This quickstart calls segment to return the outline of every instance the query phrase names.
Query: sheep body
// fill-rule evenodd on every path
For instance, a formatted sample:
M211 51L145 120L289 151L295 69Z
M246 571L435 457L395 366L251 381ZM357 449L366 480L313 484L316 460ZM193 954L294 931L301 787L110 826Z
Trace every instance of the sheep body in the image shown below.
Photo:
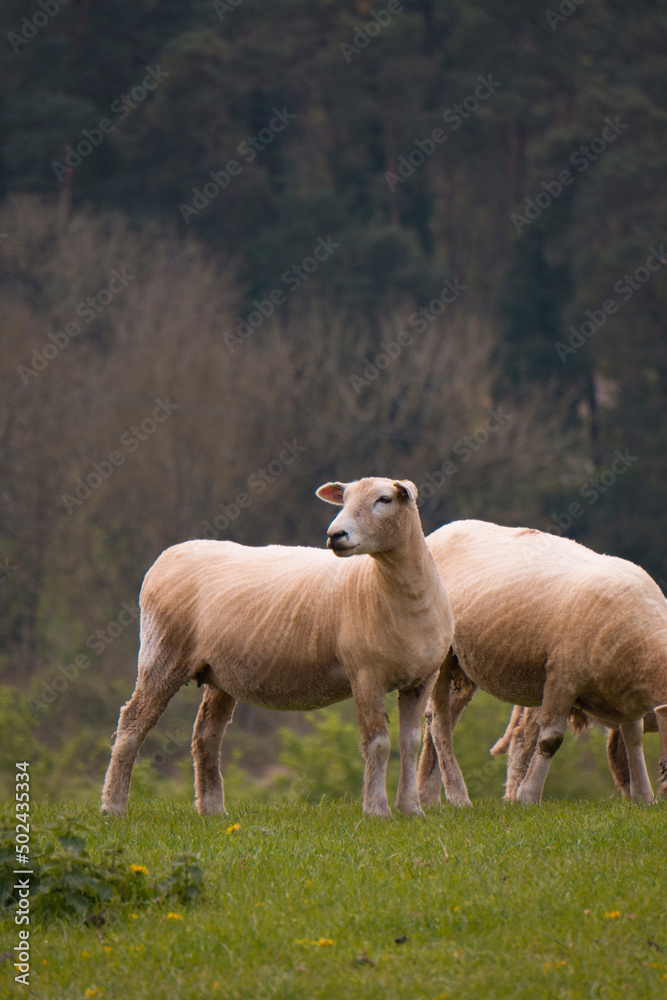
M422 713L453 634L453 617L435 562L425 542L417 509L415 484L371 477L351 484L327 484L317 494L343 508L329 527L328 551L304 547L269 546L253 548L226 541L194 540L166 549L147 573L140 594L141 620L137 684L132 698L121 711L118 732L103 791L103 812L125 813L133 763L141 743L177 690L192 679L206 688L193 733L197 805L201 814L224 812L224 792L218 761L221 741L237 700L268 708L304 710L321 707L353 696L365 755L364 812L389 816L386 788L389 736L384 709L385 693L399 689L399 731L401 762L397 806L406 812L420 812L416 773Z
M195 681L212 683L236 699L260 707L281 710L311 710L349 698L353 694L344 661L361 652L383 664L385 690L392 691L415 679L420 683L433 673L433 662L444 658L441 628L425 639L421 623L406 620L398 636L387 624L402 614L393 593L380 585L374 560L368 554L342 562L323 549L274 545L251 547L228 541L195 540L167 548L148 571L140 595L142 644L159 636L162 643L171 642L183 655L182 666ZM403 665L409 659L409 672Z
M598 554L573 541L525 528L509 528L471 519L442 526L426 538L447 588L455 619L454 643L433 692L427 740L433 738L448 797L458 803L470 801L447 771L454 759L451 745L450 688L452 673L458 666L471 681L499 699L523 706L541 706L536 748L517 794L521 802L539 801L551 758L562 740L571 710L576 707L611 727L621 726L629 757L633 798L649 801L652 797L641 749L641 719L648 711L667 702L667 604L658 586L643 570L626 560ZM431 750L420 767L420 788L424 800L436 799ZM667 739L667 720L658 712L658 722Z

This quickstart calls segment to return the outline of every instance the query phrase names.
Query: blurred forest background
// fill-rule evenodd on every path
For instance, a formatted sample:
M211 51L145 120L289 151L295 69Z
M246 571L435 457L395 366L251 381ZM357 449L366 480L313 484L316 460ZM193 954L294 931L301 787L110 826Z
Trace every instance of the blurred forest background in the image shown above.
M425 532L453 519L475 517L564 533L598 550L635 560L666 587L667 537L663 531L667 432L665 279L667 4L662 0L565 0L550 7L508 0L241 0L104 2L2 0L0 86L0 607L0 754L5 775L22 757L32 761L37 794L98 794L120 706L133 690L138 639L136 602L143 575L165 546L204 534L249 543L321 544L332 512L312 495L322 481L374 474L411 478L419 485ZM239 707L224 747L230 802L239 794L356 794L361 772L351 704L306 718ZM188 750L198 693L189 688L174 702L142 754L133 795L163 785L192 795ZM459 756L473 795L501 794L504 762L488 758L488 748L503 730L510 708L479 696L456 731ZM546 790L554 795L610 793L601 732L568 741L556 760Z

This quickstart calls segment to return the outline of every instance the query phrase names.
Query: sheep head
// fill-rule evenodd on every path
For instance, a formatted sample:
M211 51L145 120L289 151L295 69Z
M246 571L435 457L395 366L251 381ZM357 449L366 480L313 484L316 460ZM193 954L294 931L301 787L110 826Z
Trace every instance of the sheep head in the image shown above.
M333 482L323 485L316 491L316 495L327 502L343 507L328 529L327 545L337 556L344 557L359 554L373 554L390 551L398 546L413 528L415 520L420 525L416 504L418 492L415 484L407 480L400 481L379 477L369 477L348 483Z

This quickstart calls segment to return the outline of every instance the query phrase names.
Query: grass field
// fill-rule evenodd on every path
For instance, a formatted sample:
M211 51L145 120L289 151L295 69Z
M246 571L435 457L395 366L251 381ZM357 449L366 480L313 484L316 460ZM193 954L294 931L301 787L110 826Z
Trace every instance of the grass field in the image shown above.
M131 804L127 820L102 818L96 803L35 805L32 820L39 829L66 809L87 824L91 857L116 838L124 845L126 861L149 869L137 877L151 879L180 850L197 852L204 877L204 896L187 905L162 902L122 905L107 913L103 924L83 925L72 919L31 925L31 980L28 988L15 984L10 951L19 938L12 917L4 917L0 996L29 996L33 1000L164 1000L303 998L362 998L494 1000L501 998L667 998L667 882L665 871L667 804L644 809L619 800L547 803L533 809L486 800L463 812L444 806L422 818L362 819L359 802L232 805L229 818L198 818L192 805L157 799Z

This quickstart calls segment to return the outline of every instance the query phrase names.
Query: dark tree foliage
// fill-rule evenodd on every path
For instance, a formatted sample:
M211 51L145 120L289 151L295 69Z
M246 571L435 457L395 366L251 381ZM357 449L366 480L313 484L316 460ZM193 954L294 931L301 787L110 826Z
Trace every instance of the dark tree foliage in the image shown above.
M307 280L348 313L350 325L373 329L401 303L427 304L446 278L462 281L477 313L504 332L501 354L507 386L554 389L571 400L572 420L586 427L592 476L604 471L618 449L630 448L639 458L622 480L567 529L588 544L637 559L657 576L667 576L661 497L665 482L665 269L645 270L650 253L664 249L667 14L664 4L646 0L629 5L606 0L541 8L519 0L405 0L397 13L367 0L141 1L137 3L70 1L36 28L24 3L3 0L0 17L5 53L0 72L0 187L5 196L24 191L58 197L66 209L120 210L134 227L153 219L170 225L177 236L191 234L233 262L245 288L245 306L283 284L283 274L311 253L319 238L332 237L343 250ZM555 505L576 502L584 484L566 479Z

